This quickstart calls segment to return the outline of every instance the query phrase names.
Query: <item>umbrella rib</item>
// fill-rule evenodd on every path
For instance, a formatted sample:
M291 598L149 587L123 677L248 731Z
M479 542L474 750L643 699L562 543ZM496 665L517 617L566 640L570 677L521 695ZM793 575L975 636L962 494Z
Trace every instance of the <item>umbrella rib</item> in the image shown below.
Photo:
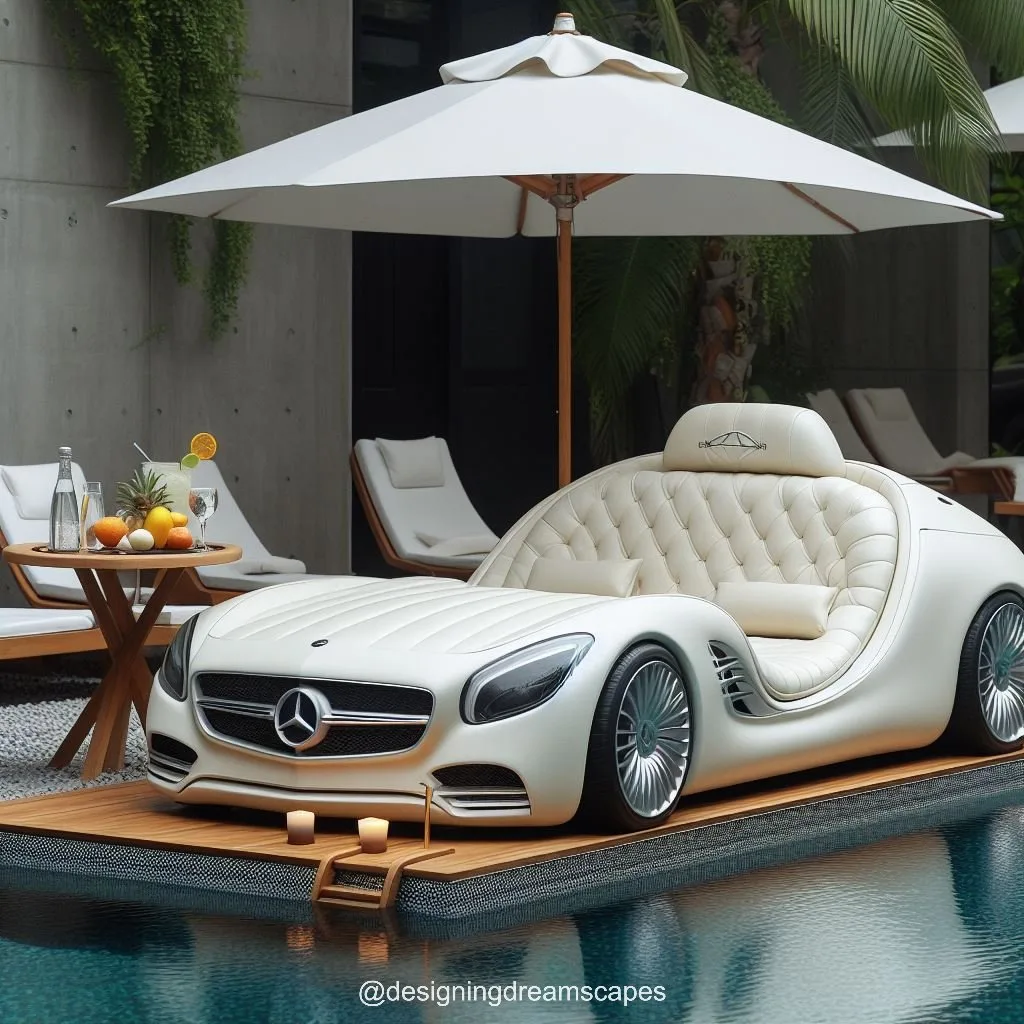
M527 176L516 176L510 175L504 177L511 182L547 201L558 192L558 184L551 179L539 175Z
M791 183L783 181L781 185L793 194L853 233L860 234L860 229L850 222L820 202L816 200Z

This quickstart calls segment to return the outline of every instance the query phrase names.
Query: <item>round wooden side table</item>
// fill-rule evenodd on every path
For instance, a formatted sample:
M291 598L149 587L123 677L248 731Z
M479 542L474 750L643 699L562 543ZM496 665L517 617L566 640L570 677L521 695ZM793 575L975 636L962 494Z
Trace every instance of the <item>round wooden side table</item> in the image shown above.
M153 677L142 653L147 638L183 572L190 568L238 561L242 549L234 545L212 545L206 550L129 553L100 551L50 552L43 543L20 543L3 548L3 558L11 564L71 569L76 572L89 606L106 643L111 659L111 666L50 762L52 767L66 767L93 730L82 773L84 779L93 779L104 771L116 771L123 768L130 712L133 702L143 726ZM162 569L161 579L137 619L118 577L119 571Z

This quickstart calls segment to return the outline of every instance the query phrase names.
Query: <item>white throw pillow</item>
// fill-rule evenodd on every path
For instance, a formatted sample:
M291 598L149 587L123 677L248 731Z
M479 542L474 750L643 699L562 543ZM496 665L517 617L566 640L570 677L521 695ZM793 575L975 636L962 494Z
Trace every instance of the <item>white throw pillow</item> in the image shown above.
M492 534L483 534L443 539L436 538L429 534L416 533L417 538L429 548L430 554L443 557L451 557L489 553L497 543L499 538Z
M559 593L591 594L596 596L619 597L630 597L634 592L642 560L588 561L560 558L547 558L541 557L534 562L526 585L527 589Z
M838 593L838 588L817 585L746 581L742 582L723 582L718 585L715 602L736 620L747 635L770 638L803 639L816 639L825 633L829 611Z
M444 471L438 438L430 437L408 441L375 439L384 461L393 487L397 489L435 487L442 487L444 483Z

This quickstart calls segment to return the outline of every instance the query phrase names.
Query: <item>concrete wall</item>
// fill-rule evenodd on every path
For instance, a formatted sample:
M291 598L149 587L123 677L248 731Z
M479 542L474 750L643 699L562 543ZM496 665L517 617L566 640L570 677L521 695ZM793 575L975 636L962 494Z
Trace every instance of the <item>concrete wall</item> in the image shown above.
M348 567L348 404L350 247L348 234L257 226L252 266L236 329L215 344L203 337L203 304L197 292L179 289L171 278L161 222L145 214L105 209L108 202L125 194L128 150L113 82L95 57L84 54L79 71L71 72L39 0L0 0L0 465L54 460L57 445L70 442L90 479L102 480L110 504L115 484L136 465L133 439L157 459L179 457L195 431L210 429L222 443L217 461L255 528L273 552L301 557L316 571L342 571ZM242 119L246 147L251 149L351 113L351 5L333 0L250 0L250 77L243 85ZM5 569L0 580L0 604L20 603Z

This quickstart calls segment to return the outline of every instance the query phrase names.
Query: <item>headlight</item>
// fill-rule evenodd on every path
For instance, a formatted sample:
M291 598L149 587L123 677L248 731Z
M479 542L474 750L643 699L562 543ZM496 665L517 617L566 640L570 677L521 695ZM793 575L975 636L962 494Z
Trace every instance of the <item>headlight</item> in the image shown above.
M191 643L197 620L200 613L196 614L181 626L166 651L159 678L162 687L167 694L182 702L185 698L185 692Z
M503 658L480 670L470 678L463 692L462 715L466 722L476 724L494 721L520 714L547 701L563 684L594 642L594 638L586 633L561 637L530 646Z

